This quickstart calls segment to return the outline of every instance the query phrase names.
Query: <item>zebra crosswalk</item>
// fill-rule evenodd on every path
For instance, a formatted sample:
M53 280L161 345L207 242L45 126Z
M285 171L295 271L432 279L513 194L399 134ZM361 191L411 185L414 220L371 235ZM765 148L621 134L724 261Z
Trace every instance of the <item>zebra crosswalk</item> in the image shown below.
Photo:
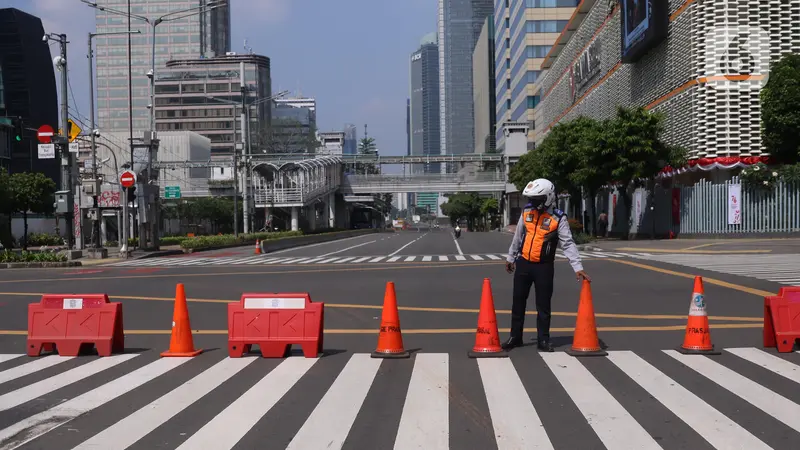
M28 448L47 449L229 449L236 448L305 449L341 448L448 449L452 448L543 449L568 448L645 449L694 448L741 449L800 448L800 353L777 354L752 347L724 349L720 356L684 355L673 350L642 352L612 349L606 358L576 359L562 352L548 353L522 352L500 359L467 359L464 354L417 353L407 360L372 359L368 353L335 353L319 358L266 359L257 357L229 358L211 351L194 358L161 358L154 352L121 354L103 358L47 356L33 359L22 355L0 354L0 449Z
M691 254L662 254L660 255L649 255L642 258L655 261L679 265L726 274L745 276L773 282L785 285L800 285L800 254L732 254L721 257L717 255Z
M157 267L188 266L272 265L337 264L435 263L452 263L482 261L503 261L507 258L505 254L491 253L487 254L431 255L399 255L377 256L338 256L334 257L322 256L275 256L263 255L220 257L160 257L125 261L108 264L113 267ZM581 253L582 258L640 258L650 255L645 253L628 253L595 251L589 252L585 251ZM567 259L559 249L556 255L557 259Z

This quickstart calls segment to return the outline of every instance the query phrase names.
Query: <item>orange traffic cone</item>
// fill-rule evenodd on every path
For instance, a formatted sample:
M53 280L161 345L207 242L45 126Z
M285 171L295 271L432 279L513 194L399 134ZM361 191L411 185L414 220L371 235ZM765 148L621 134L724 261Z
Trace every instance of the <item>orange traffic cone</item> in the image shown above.
M696 275L693 290L684 341L681 347L677 349L680 353L689 354L719 355L721 352L715 351L711 341L708 318L706 310L702 277Z
M255 250L254 254L258 255L261 254L262 254L260 241L261 240L257 239L255 245Z
M202 349L194 350L193 340L186 299L185 295L184 284L178 283L176 289L176 297L173 316L171 339L169 350L161 353L161 357L192 357L202 353Z
M472 351L468 352L468 357L473 358L502 357L508 357L507 353L501 348L491 287L490 278L485 278L483 284L482 294L475 340L475 344Z
M391 358L395 359L404 358L410 358L410 353L404 350L398 312L395 290L393 282L387 282L385 293L380 330L377 347L375 351L370 356L374 358Z
M566 351L567 354L578 357L583 356L607 356L607 352L603 351L600 345L596 326L591 289L589 281L583 280L572 347Z

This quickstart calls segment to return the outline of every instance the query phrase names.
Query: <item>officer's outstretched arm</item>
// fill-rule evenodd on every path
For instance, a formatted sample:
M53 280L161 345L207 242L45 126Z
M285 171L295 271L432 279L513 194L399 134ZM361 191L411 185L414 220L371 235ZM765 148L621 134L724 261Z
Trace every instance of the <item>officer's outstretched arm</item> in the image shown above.
M525 233L524 212L519 218L515 233L508 251L507 262L510 263L514 263L519 253L521 245L524 239Z
M583 268L578 250L573 238L567 218L563 217L559 222L558 230L558 234L561 247L570 264L575 272L582 272Z

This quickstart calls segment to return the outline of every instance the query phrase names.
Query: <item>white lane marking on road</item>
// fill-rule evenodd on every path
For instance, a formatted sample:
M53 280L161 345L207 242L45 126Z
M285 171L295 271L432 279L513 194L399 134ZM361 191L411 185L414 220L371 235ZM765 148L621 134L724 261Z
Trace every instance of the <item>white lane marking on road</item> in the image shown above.
M349 247L332 252L325 254L319 256L324 257L340 253L356 248L376 242L378 240L375 240L371 241L362 243Z
M800 384L800 366L794 364L778 357L767 353L759 349L750 347L751 348L727 348L725 350L739 357L764 368L774 373Z
M380 261L386 258L385 256L379 256L381 257L377 257L369 261L371 263L379 262Z
M330 263L339 259L341 258L339 257L331 257L333 258L329 258L318 261L318 263L323 264L325 264Z
M5 443L0 450L5 450L17 448L34 439L74 419L119 397L183 364L193 358L161 358L147 365L72 399L40 413L29 417L0 431L0 441ZM19 440L8 440L24 433L24 438ZM108 356L100 360L108 359Z
M233 448L238 442L309 370L319 360L316 358L287 358L210 421L208 422L175 450L202 450L211 449L220 450Z
M395 262L401 258L402 257L396 256L395 256L388 259L387 262Z
M578 360L562 352L541 354L542 358L608 450L626 450L634 448L642 450L649 449L662 449L652 437Z
M482 261L484 259L479 255L470 255L470 257L474 260Z
M372 385L382 360L373 358L368 354L354 354L303 425L285 450L299 450L333 448L341 448Z
M0 363L2 363L8 361L24 356L23 354L0 354Z
M411 241L404 245L394 252L389 254L388 256L393 256L397 254L404 249L409 246L421 239L425 237L429 232L426 232L421 236Z
M308 264L313 262L317 262L323 259L325 259L321 257L316 257L302 262L299 264Z
M607 258L608 256L599 252L594 252L584 251L583 253L588 255L591 256L599 258Z
M409 256L403 261L406 262L413 262L416 258L416 256Z
M346 257L334 262L337 264L346 262L351 260L355 258L356 257Z
M494 260L499 260L503 259L495 255L489 254L490 255L486 255L489 259Z
M672 350L664 350L664 352L681 363L758 408L796 431L800 431L800 405L791 401L769 389L704 356L690 355L684 355Z
M608 359L645 390L701 436L715 448L732 448L761 449L767 450L771 448L765 444L738 424L724 415L697 396L667 376L631 351L609 351Z
M522 382L510 359L500 359L478 359L478 366L496 438L497 450L540 449L550 449L554 448Z
M319 246L327 245L344 242L356 239L367 237L373 237L370 235L361 235L348 238L339 239L332 241L325 242L296 247L291 248L272 252L269 254L278 254L295 251L299 249L311 248Z
M268 263L279 259L281 258L265 257L259 257L248 261L246 264L247 265L267 264Z
M559 253L557 253L554 255L558 258L566 259L566 258L563 254Z
M74 357L68 356L64 356L50 355L52 356L41 357L31 362L0 372L0 384L25 376L64 362L74 359Z
M448 392L449 380L448 353L432 353L430 354L420 354L416 356L400 421L394 446L395 450L417 449L436 450L449 450L449 396Z
M459 255L463 255L462 249L461 248L455 237L454 236L453 241L457 249Z
M114 424L76 447L72 450L96 449L113 450L119 449L123 450L134 444L146 435L197 401L258 359L256 358L226 358L180 386Z
M462 255L454 255L455 259L459 261L466 261L466 257Z
M423 262L427 262L431 261L432 257L430 256L424 256L422 259Z
M352 261L354 263L360 263L365 261L371 258L372 257L369 256L365 257L361 257Z
M100 358L67 371L37 382L0 396L0 411L7 410L37 398L101 372L138 356L138 354L124 354L120 355L114 355Z

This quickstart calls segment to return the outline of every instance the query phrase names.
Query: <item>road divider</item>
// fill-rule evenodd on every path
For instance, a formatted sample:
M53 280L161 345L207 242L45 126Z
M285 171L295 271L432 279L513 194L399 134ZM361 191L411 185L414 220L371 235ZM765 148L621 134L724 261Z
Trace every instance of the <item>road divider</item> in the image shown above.
M778 352L785 353L792 351L795 343L800 340L800 287L782 287L777 296L765 297L764 314L763 345L768 348L777 348Z

